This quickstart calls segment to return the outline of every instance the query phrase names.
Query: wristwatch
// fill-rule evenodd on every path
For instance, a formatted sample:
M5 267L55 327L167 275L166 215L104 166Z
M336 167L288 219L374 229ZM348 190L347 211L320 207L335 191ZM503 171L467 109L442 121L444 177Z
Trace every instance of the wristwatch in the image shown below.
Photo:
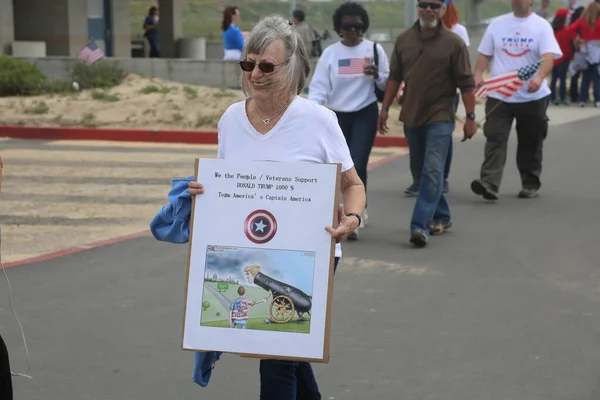
M475 113L468 113L466 116L468 119L475 120Z
M361 216L356 213L349 213L345 215L349 217L351 216L355 216L358 220L358 226L360 226L362 222L362 220Z

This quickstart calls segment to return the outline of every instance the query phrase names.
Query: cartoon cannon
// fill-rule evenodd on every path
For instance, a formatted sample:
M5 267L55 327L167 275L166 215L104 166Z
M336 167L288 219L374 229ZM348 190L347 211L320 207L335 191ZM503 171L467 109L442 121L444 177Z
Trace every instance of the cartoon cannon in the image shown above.
M243 269L249 282L253 283L272 294L273 298L269 305L269 313L272 321L276 323L286 323L292 320L295 313L297 313L300 320L310 320L310 312L312 305L311 298L301 290L285 283L274 279L260 272L260 266L256 265L251 265Z

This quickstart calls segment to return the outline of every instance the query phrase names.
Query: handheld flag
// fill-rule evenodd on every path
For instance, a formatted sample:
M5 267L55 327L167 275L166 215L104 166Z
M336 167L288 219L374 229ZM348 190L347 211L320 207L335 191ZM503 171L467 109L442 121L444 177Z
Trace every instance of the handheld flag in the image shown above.
M542 60L537 62L520 68L516 70L501 74L484 82L484 84L475 90L474 95L478 97L483 97L490 93L496 92L505 97L510 97L515 93L530 79L537 73L542 63Z

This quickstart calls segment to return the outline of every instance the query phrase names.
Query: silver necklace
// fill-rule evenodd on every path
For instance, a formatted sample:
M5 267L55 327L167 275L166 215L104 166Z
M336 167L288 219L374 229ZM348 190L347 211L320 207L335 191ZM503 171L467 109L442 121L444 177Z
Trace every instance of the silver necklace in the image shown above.
M259 113L256 107L256 105L254 106L254 110L256 114L261 120L265 125L269 125L272 120L276 117L287 107L289 103L287 103L274 115L269 118L264 119Z

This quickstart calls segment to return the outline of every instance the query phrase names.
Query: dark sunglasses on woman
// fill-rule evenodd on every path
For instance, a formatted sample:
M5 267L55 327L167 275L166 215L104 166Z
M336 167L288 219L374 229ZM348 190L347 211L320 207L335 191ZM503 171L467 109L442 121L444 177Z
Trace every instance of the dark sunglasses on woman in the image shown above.
M353 23L345 23L341 24L341 29L348 31L350 31L354 29L358 31L362 30L364 25L363 24L362 22L357 22Z
M428 7L433 10L436 10L441 8L442 7L442 3L438 2L427 2L421 1L417 3L419 8L425 9Z
M284 64L285 62L279 63L281 64L276 64L268 62L259 62L258 65L260 71L264 73L270 73L274 72L275 67ZM246 72L252 72L255 68L257 64L255 61L249 60L244 60L239 63L242 70Z

